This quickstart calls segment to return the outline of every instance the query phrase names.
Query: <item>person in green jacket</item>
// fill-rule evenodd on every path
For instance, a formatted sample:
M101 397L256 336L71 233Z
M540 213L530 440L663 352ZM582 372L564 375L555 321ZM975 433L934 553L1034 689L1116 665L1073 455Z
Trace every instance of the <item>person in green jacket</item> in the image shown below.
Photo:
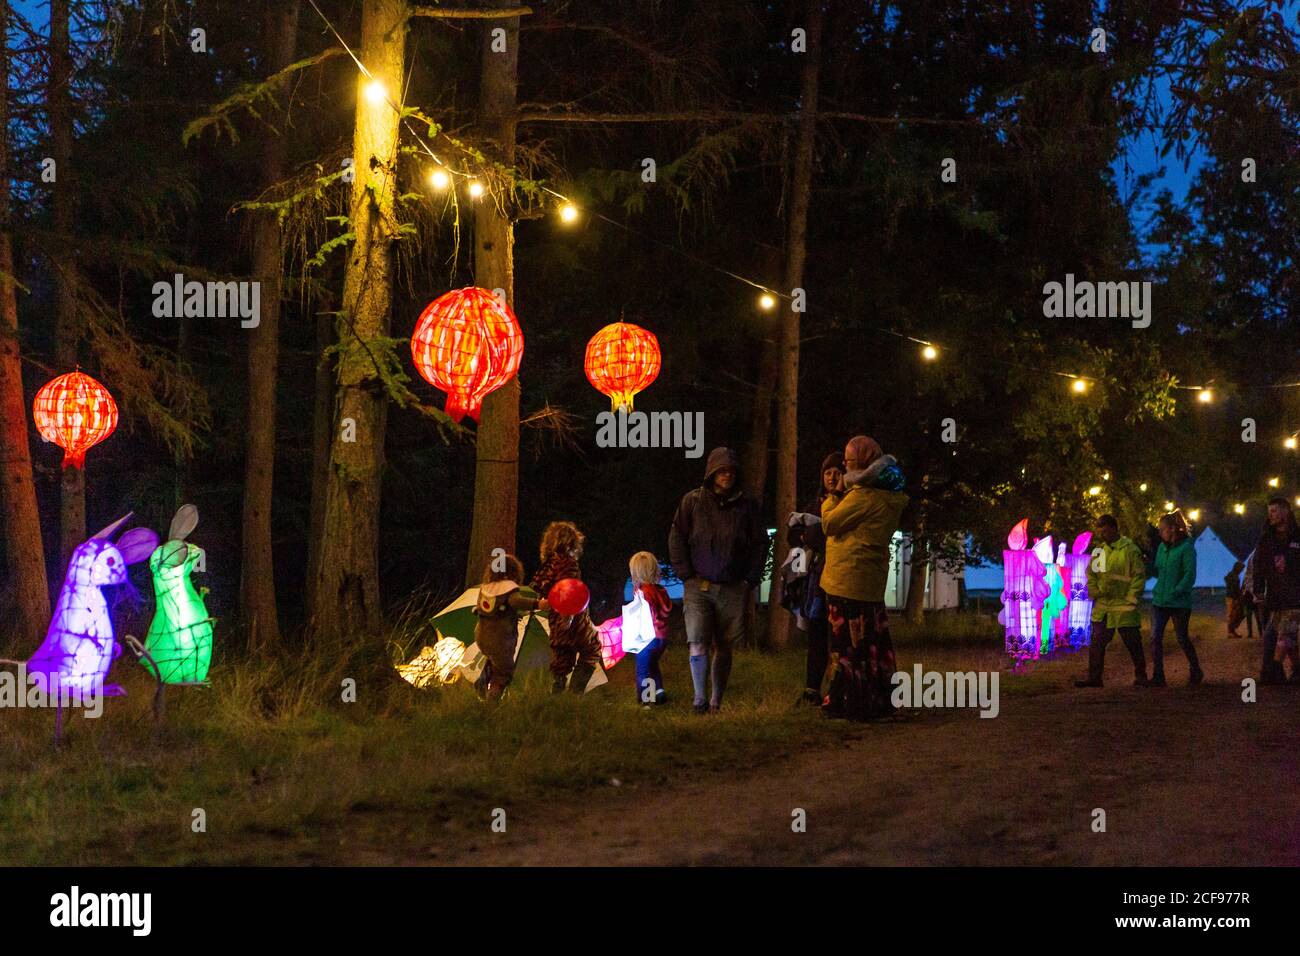
M1101 547L1095 549L1088 571L1088 591L1094 602L1087 678L1075 682L1075 687L1101 687L1103 682L1104 657L1107 646L1117 630L1133 661L1136 686L1148 686L1140 630L1141 619L1138 605L1146 581L1146 567L1140 550L1131 539L1120 535L1117 521L1113 515L1105 514L1096 520L1093 541L1101 541Z
M1177 642L1189 660L1190 684L1197 685L1203 681L1203 675L1195 649L1189 637L1192 592L1196 577L1196 555L1185 521L1179 512L1163 515L1159 523L1160 542L1155 559L1157 579L1153 594L1152 665L1151 686L1165 687L1163 660L1163 638L1167 622L1172 619Z
M892 713L892 677L896 666L884 600L890 557L890 542L909 497L903 493L904 477L896 461L868 436L856 436L845 445L845 472L836 488L821 503L821 519L826 541L821 586L826 595L835 668L824 711L828 716L864 720Z

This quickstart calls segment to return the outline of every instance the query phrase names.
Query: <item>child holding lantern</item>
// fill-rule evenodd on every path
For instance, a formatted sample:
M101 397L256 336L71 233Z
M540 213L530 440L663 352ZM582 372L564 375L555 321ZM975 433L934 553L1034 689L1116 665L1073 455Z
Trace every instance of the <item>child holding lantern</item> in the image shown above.
M668 631L668 618L672 608L672 603L665 588L659 583L661 575L659 562L655 555L647 551L639 551L629 559L629 569L634 591L648 605L654 636L642 647L635 652L637 700L646 705L667 703L659 661L665 648Z
M561 614L553 607L548 609L548 622L552 660L550 669L553 677L553 693L562 692L566 686L575 693L582 693L601 660L601 649L599 635L585 608L576 614ZM548 595L557 582L567 579L582 580L578 563L585 541L585 536L572 521L552 521L544 529L539 548L541 564L531 581L531 586L538 594Z

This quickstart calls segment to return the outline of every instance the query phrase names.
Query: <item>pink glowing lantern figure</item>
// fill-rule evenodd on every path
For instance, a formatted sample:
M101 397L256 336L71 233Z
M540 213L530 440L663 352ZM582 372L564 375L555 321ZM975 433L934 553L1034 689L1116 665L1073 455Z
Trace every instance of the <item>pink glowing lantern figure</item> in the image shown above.
M1039 654L1040 615L1044 603L1050 592L1046 579L1046 568L1035 551L1024 548L1027 542L1027 519L1022 519L1010 532L1007 539L1008 549L1003 552L1004 576L1003 609L999 615L999 621L1006 629L1005 646L1008 654L1018 661L1028 658L1037 658Z
M133 515L128 514L83 543L73 553L45 640L26 664L27 672L44 675L51 694L63 688L81 693L89 692L102 683L121 648L115 639L109 608L102 588L127 583L127 565L146 560L158 545L159 538L152 530L137 528L126 532L114 543L111 538ZM125 693L118 685L104 685L101 692L111 696Z
M1088 552L1091 536L1091 532L1083 532L1074 541L1070 553L1063 556L1063 576L1068 575L1067 593L1069 602L1067 612L1069 646L1075 649L1089 645L1093 602L1088 591L1087 572L1091 556Z
M598 634L600 639L603 668L607 671L619 662L625 654L622 644L622 617L618 616L608 620L597 627Z
M1041 654L1048 654L1057 646L1054 641L1057 631L1057 622L1063 615L1068 605L1064 590L1062 576L1056 563L1052 536L1036 541L1033 551L1043 565L1045 582L1048 588L1048 593L1044 601L1041 612L1039 649Z

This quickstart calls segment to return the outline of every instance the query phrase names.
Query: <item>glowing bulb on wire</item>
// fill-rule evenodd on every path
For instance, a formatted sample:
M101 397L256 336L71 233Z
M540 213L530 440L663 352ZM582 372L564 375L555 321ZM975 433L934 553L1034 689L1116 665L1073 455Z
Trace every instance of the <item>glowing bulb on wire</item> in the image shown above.
M1139 485L1139 492L1146 492L1148 489L1148 484L1144 482Z
M1167 501L1163 504L1166 512L1171 512L1175 510L1175 503L1171 501Z
M758 298L760 308L766 311L769 311L775 307L776 301L775 297L769 293L764 293Z
M1245 505L1242 503L1236 503L1233 507L1234 513L1242 516L1245 512Z
M1200 514L1200 509L1192 509L1188 512L1187 516L1189 520L1194 522L1199 520Z
M468 187L468 191L471 198L478 199L484 194L484 188L482 184L476 181L472 181Z
M1274 488L1278 488L1280 484L1280 480L1277 476L1269 479L1268 483L1269 487Z
M934 361L938 355L937 349L933 345L927 344L922 351L923 358L928 361Z
M579 215L577 207L570 203L565 203L560 207L559 212L560 219L566 223L572 223L576 221Z
M433 170L429 176L430 185L436 190L441 191L447 189L450 183L450 178L448 174L445 170L439 168Z
M1207 388L1203 388L1198 391L1198 400L1203 404L1213 402L1213 393L1211 389Z
M1293 450L1297 448L1297 440L1296 436L1289 436L1283 442L1285 449Z
M1075 378L1072 385L1072 388L1075 393L1080 394L1085 393L1087 389L1087 381L1081 378Z
M386 88L382 81L373 78L365 87L364 94L367 101L372 105L377 106L386 102L388 97Z

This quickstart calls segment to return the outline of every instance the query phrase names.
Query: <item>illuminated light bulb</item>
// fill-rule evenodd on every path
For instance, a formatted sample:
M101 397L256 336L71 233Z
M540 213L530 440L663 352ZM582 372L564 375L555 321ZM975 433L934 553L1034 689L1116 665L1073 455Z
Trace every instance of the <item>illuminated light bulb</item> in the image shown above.
M1087 391L1087 383L1084 379L1076 378L1073 382L1072 386L1073 392L1081 394Z
M1236 503L1233 507L1234 512L1239 515L1245 514L1245 505L1241 503Z
M1300 496L1296 496L1295 503L1297 507L1300 507Z
M365 88L364 94L367 101L371 104L376 106L387 102L387 91L383 82L377 79L373 79Z
M1100 494L1102 490L1101 486L1094 485L1088 489L1088 495L1095 496Z
M450 183L450 178L448 174L445 170L439 168L432 171L429 177L430 185L436 190L441 191L447 189Z
M1111 477L1109 470L1102 475L1103 481L1109 481Z
M1198 521L1200 516L1200 509L1191 509L1188 513L1187 517L1192 521Z
M1279 477L1274 477L1269 479L1268 483L1269 487L1275 488L1279 487L1280 481Z
M759 297L759 305L762 310L770 310L775 307L776 301L775 296L765 293Z
M922 352L923 357L928 361L932 361L936 359L938 355L937 349L932 345L926 345Z
M559 214L562 221L566 223L571 223L577 220L578 216L578 211L577 207L570 203L565 203L560 207Z
M481 197L484 192L484 188L482 184L476 181L472 181L468 186L468 190L470 197L476 199Z
M1146 492L1148 489L1148 484L1144 482L1139 485L1139 490L1142 492Z
M1175 504L1171 501L1165 501L1164 505L1166 512L1171 512L1175 510Z
M1198 393L1198 400L1202 403L1209 403L1213 401L1213 393L1211 389L1207 388L1201 388Z
M1290 436L1284 440L1284 447L1293 450L1297 448L1297 438L1294 436Z

